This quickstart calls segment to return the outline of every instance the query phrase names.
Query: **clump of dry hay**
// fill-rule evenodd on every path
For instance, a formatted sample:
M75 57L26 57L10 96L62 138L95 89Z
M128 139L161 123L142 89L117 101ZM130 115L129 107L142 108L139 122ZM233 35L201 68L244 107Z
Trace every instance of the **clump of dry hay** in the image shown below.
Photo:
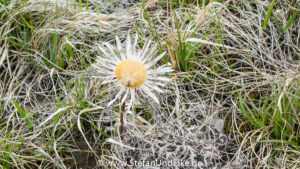
M135 150L125 150L118 146L113 146L112 150L116 152L114 155L120 160L128 162L129 164L133 161L146 161L150 162L157 161L167 162L172 161L188 161L197 164L197 168L202 168L206 167L210 168L218 166L222 166L222 161L223 155L222 150L226 144L226 136L221 134L220 136L213 135L218 138L209 138L209 132L200 130L202 129L198 126L189 126L188 128L182 125L181 122L177 122L170 120L169 123L164 123L160 126L153 127L149 126L144 127L147 129L152 129L151 131L145 132L147 130L139 130L139 126L135 126L131 129L128 128L128 132L123 137L122 143L135 148ZM139 166L138 168L143 168L143 166ZM163 168L172 168L166 166ZM186 166L182 166L181 168L186 168Z
M189 162L195 166L184 166L177 165L177 168L211 168L224 166L231 157L229 153L230 145L230 139L224 134L223 129L224 122L221 118L228 110L220 105L213 103L209 103L210 97L201 96L195 91L189 91L189 94L182 93L184 87L178 86L178 82L174 81L174 88L170 88L170 92L160 108L142 103L144 108L149 108L151 113L157 110L163 111L160 113L152 114L152 123L144 119L145 110L138 111L134 113L129 114L127 118L127 127L126 132L122 136L113 138L117 142L110 146L106 145L101 146L103 150L101 165L111 165L116 168L125 168L128 166L135 168L145 168L140 163L148 164L150 168L171 168L174 163L183 162ZM227 166L231 166L240 167L245 166L245 160L240 161L236 161L231 164L228 163ZM176 100L176 103L171 104L166 100ZM165 162L171 162L175 162L172 164L162 164ZM178 108L177 105L183 105ZM107 150L108 146L111 149Z

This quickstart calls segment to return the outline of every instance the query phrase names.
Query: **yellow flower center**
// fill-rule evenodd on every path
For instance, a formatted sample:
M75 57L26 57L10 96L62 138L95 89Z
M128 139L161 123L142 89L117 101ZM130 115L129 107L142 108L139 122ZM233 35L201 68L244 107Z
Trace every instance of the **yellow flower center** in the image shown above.
M146 70L143 64L138 61L137 61L129 59L127 60L125 60L118 64L115 70L116 77L119 82L125 86L129 88L137 88L141 86L144 82L146 78Z

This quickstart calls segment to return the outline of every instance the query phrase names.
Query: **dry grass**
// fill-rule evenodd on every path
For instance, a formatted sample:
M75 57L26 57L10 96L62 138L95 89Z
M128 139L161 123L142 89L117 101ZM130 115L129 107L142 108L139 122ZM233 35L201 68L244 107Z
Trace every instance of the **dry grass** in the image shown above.
M191 4L182 4L178 6L161 1L148 1L144 4L117 0L111 5L95 0L81 3L71 0L66 1L52 0L32 0L25 2L12 0L0 2L0 164L0 168L97 168L101 163L103 168L109 168L106 162L125 162L129 165L133 160L160 161L181 160L199 162L200 166L193 168L300 168L299 142L296 147L289 144L274 142L272 125L257 129L244 117L238 105L238 96L263 99L265 95L271 96L275 95L272 86L281 89L280 98L299 98L299 87L291 85L300 81L299 68L300 18L298 14L289 28L283 34L273 18L274 14L283 28L296 10L300 10L298 0L293 4L288 0L277 1L266 29L262 29L271 2L256 0L250 3L246 0L228 0L221 3L210 3L206 6ZM160 96L161 105L158 105L146 98L137 103L135 111L127 114L127 131L120 136L116 131L119 114L119 106L109 107L105 106L113 97L109 92L109 86L101 85L101 80L92 77L98 74L90 68L96 56L102 55L97 46L103 42L115 43L114 39L117 34L123 41L128 33L139 32L140 46L149 36L158 46L158 52L167 51L166 62L170 62L176 71L171 76L173 80L168 87L168 92ZM295 112L295 122L299 122L299 106L295 106L290 113ZM299 138L299 125L290 133ZM124 168L128 166L113 166L113 168ZM277 99L279 109L283 107ZM135 166L130 168L148 168Z

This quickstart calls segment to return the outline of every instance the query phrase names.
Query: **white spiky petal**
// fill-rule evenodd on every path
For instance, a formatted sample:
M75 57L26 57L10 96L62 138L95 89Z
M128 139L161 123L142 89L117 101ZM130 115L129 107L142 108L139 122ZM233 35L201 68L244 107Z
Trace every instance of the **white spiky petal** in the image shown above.
M112 91L116 93L114 98L108 103L108 106L111 106L116 100L120 99L122 105L127 99L129 100L128 105L129 109L132 106L137 96L141 94L145 94L151 98L157 103L159 104L159 100L155 94L155 92L163 92L163 89L160 87L164 87L166 82L170 82L170 78L164 77L165 73L169 73L173 71L171 67L165 65L155 68L154 66L165 54L165 52L156 57L154 57L156 49L156 44L151 47L151 41L146 41L142 49L138 50L137 47L138 36L136 34L133 46L130 39L129 34L125 42L125 48L123 48L119 38L116 36L116 42L117 46L115 47L107 43L102 44L104 45L99 45L99 49L102 53L102 56L97 58L96 62L93 66L99 75L97 77L103 79L102 84L106 84L113 85L112 89L116 89Z

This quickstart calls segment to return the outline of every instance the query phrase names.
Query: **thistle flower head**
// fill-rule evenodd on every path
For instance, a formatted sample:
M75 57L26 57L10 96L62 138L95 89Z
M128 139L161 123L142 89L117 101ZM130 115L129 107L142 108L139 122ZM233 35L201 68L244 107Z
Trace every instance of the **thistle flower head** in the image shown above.
M114 98L108 103L108 107L118 99L121 99L121 103L125 102L127 98L131 97L130 98L129 106L133 106L132 105L137 95L145 96L146 95L152 98L155 102L159 103L159 100L154 93L157 92L163 92L162 88L165 86L166 82L170 82L170 78L164 77L165 74L173 71L172 68L166 65L163 65L159 67L154 67L157 62L165 55L165 52L159 55L155 55L156 51L156 44L151 47L151 40L147 41L144 45L142 49L137 49L137 34L135 40L132 44L129 34L125 43L124 49L118 37L116 37L116 41L117 45L115 47L108 43L103 43L105 44L98 46L103 55L98 57L96 62L93 66L100 76L96 77L103 79L102 84L111 84L113 91L117 91Z
M144 66L141 62L132 59L128 59L119 63L116 67L115 72L117 80L123 85L128 88L137 88L141 86L145 82L146 78L146 70Z

